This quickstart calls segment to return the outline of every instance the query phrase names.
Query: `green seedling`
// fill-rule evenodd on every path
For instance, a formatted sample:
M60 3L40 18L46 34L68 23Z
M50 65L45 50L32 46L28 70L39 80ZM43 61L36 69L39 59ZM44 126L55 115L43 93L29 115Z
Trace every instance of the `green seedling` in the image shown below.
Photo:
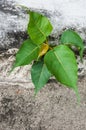
M27 32L30 38L24 41L16 55L16 59L14 65L13 64L13 69L19 66L24 66L29 64L33 61L34 61L31 69L31 75L32 81L35 87L35 93L36 93L45 86L49 79L52 75L55 76L56 80L62 84L74 90L77 96L79 102L79 96L77 84L78 78L77 71L78 73L78 67L75 54L73 50L72 51L72 46L75 46L79 52L82 61L84 47L83 42L81 38L75 31L71 30L65 30L62 34L59 41L58 45L57 45L53 47L50 45L49 44L49 36L51 33L53 29L53 28L48 18L38 13L30 11L28 11L29 15L29 21L27 29Z

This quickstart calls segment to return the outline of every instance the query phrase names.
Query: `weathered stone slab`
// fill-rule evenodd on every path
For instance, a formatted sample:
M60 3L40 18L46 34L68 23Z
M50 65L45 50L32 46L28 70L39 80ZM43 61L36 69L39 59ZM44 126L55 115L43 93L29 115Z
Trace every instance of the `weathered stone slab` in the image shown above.
M21 9L15 7L14 5L14 1L12 0L1 0L0 3L0 50L7 49L13 47L18 47L19 45L22 41L24 39L27 37L25 32L27 23L27 17L24 13L24 11L20 10Z
M58 35L60 35L63 30L67 28L72 28L79 32L85 41L86 37L86 1L84 0L52 0L46 1L36 0L38 1L30 0L20 0L22 1L14 0L0 0L0 50L8 49L14 47L18 47L22 42L24 38L25 40L27 36L26 33L26 29L28 21L28 17L23 9L19 8L18 5L24 5L31 9L35 10L36 11L41 12L48 17L53 25L54 30L53 31L51 37L51 42L53 37L53 39L56 43L58 40Z
M19 49L13 48L15 49L9 49L8 51L4 52L1 54L0 55L0 84L3 85L15 85L13 84L17 85L22 86L26 88L32 88L34 87L31 80L31 75L30 73L31 65L29 65L22 67L24 66L20 67L17 67L13 72L9 74L10 71L12 67L12 65L15 59L15 55L18 50ZM83 63L80 62L80 57L77 57L78 69L78 74L80 78L85 77L86 77L86 56L84 56L83 61Z
M1 72L0 76L0 80L4 79L6 83L10 81L15 82L21 82L23 77L23 81L27 82L28 76L29 72L28 67L24 67L24 69L19 68L19 69L10 76L8 76L8 72L10 71L14 58L12 58L13 54L13 51L11 56L11 52L7 51L8 54L3 53L3 50L9 49L10 48L17 47L22 43L23 39L26 39L27 37L26 33L26 29L28 21L28 17L24 10L23 9L19 7L19 5L23 5L28 7L29 9L40 12L47 16L53 24L54 30L51 36L51 43L52 41L52 40L56 42L58 41L58 35L66 28L72 28L78 31L82 36L85 40L86 34L85 36L86 29L85 31L86 23L86 12L85 8L86 6L86 2L83 0L82 1L80 0L77 1L73 0L54 0L46 1L37 0L39 1L29 0L23 0L19 1L15 0L1 0L0 3L0 50L2 50L2 54L0 55L5 54L4 59L2 55L1 57L0 64L0 72ZM79 69L80 75L85 75L86 73L86 60L85 58L83 64L79 63L80 64ZM6 59L7 55L9 57ZM12 50L15 51L15 49ZM28 71L28 75L27 73ZM5 76L5 80L4 78Z

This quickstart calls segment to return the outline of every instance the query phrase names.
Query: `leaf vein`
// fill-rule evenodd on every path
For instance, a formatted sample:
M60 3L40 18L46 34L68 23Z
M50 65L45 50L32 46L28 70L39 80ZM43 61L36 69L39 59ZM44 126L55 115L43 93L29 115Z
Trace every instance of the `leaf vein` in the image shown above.
M60 61L59 55L58 57L54 51L54 54L58 60L61 65L63 69L66 74L66 75L69 79L70 82L72 83L72 82L67 73L66 72L66 71L63 65L61 59Z

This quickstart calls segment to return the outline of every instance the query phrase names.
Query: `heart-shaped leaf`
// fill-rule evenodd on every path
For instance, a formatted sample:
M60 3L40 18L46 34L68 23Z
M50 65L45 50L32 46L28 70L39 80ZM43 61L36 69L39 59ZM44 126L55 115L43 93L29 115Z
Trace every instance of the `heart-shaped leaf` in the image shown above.
M30 13L30 20L28 26L28 33L30 37L35 44L40 44L44 42L46 40L47 36L49 36L52 30L52 26L47 17L44 16L38 13L34 12L30 12L29 15Z
M15 63L13 67L13 69L16 67L20 66L27 65L30 63L32 62L30 61L37 59L39 52L40 48L41 47L36 45L31 41L33 40L28 39L25 41L24 42L21 46L17 54L16 55L16 59Z
M49 70L56 78L59 82L70 87L74 89L78 97L79 97L78 95L77 80L77 71L78 69L76 59L73 52L65 45L60 45L54 48L54 49L49 51L45 56L44 60L46 65Z
M79 48L80 55L81 59L82 59L84 48L83 41L79 35L75 32L71 30L67 30L63 32L61 38L61 40L60 40L62 44L71 44Z
M35 87L35 93L37 93L43 86L44 88L44 86L47 82L49 79L51 75L51 74L47 68L43 61L37 61L39 62L35 62L32 67L31 72L32 82L34 83Z

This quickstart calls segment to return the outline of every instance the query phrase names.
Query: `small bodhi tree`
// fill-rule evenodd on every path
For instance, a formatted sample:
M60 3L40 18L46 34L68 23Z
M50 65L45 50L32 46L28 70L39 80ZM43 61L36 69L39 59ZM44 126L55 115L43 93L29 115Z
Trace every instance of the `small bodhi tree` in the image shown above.
M83 42L79 35L75 32L71 30L67 30L63 32L60 38L59 43L59 44L53 47L52 45L49 45L49 39L48 37L51 33L53 29L53 28L48 18L40 14L35 12L29 11L30 20L29 21L27 29L27 32L30 38L24 41L16 55L16 59L14 65L13 64L13 69L19 66L22 66L30 64L33 60L34 61L31 70L31 75L32 81L35 87L35 93L36 93L48 82L49 78L53 75L61 84L65 85L74 90L79 100L79 97L77 83L78 78L77 74L78 68L75 55L73 51L72 50L72 46L74 46L78 49L81 59L82 60L84 48Z

